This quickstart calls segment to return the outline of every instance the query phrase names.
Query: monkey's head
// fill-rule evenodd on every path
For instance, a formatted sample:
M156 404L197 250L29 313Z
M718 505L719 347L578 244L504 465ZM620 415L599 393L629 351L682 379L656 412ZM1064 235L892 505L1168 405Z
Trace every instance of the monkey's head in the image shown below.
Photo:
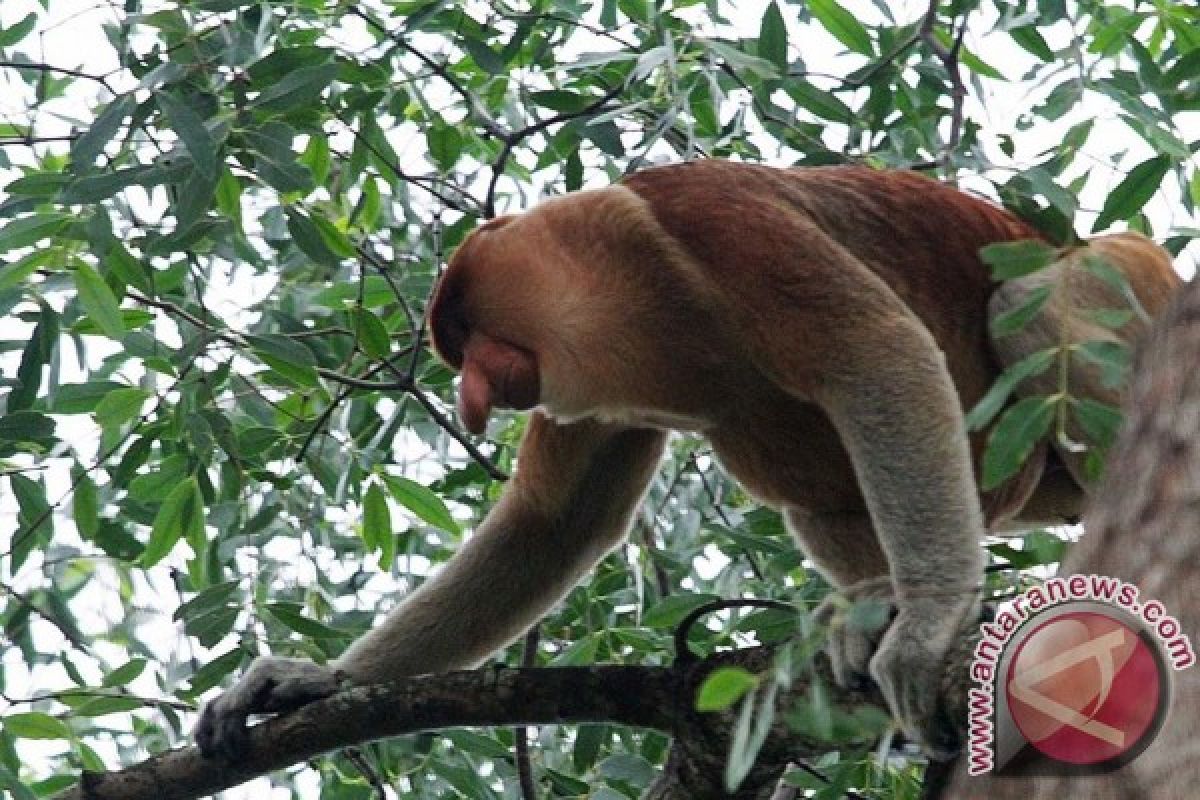
M575 193L543 202L527 213L495 218L471 233L453 255L431 302L430 319L432 345L445 362L462 373L457 410L466 429L481 434L492 408L528 409L537 406L562 421L595 415L609 419L652 419L660 411L678 421L691 415L688 398L712 396L713 354L724 352L715 342L718 334L705 313L670 242L642 200L631 191L619 186ZM706 387L692 391L685 387L700 378Z
M525 214L497 217L471 233L455 252L435 292L430 309L431 341L443 361L461 372L457 411L464 426L473 433L482 433L492 408L526 410L542 404L551 413L567 416L588 414L605 394L601 386L611 377L594 353L594 319L620 313L605 300L614 294L614 280L602 276L594 261L566 248L555 233L562 211L561 202L552 200Z

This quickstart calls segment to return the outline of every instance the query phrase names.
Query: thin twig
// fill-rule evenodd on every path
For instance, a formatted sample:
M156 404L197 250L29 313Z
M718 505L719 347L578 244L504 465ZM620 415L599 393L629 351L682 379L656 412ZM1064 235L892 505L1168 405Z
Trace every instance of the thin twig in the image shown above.
M537 788L533 774L529 751L527 726L517 726L514 730L514 740L517 769L522 800L537 800ZM540 640L540 623L530 629L524 640L521 667L531 667L536 666L538 648Z

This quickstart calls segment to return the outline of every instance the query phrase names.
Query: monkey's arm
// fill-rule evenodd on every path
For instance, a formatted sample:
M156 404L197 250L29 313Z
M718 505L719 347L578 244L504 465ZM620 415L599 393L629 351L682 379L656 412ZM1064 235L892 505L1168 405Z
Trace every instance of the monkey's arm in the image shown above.
M851 456L880 545L887 556L897 614L870 661L869 669L909 739L920 742L931 755L947 758L958 749L952 728L937 719L942 662L955 637L978 617L984 558L980 544L984 528L971 468L968 440L957 395L937 344L916 318L906 312L877 318L858 333L842 369L823 382L819 397Z
M245 720L250 713L285 711L334 692L341 678L360 683L473 666L521 634L564 595L589 568L621 540L661 454L663 434L657 431L615 428L588 421L560 426L535 412L522 444L516 474L493 510L450 562L396 608L382 623L355 642L340 658L326 667L302 660L268 656L257 658L237 685L206 706L196 730L197 742L204 751L235 759L245 745Z

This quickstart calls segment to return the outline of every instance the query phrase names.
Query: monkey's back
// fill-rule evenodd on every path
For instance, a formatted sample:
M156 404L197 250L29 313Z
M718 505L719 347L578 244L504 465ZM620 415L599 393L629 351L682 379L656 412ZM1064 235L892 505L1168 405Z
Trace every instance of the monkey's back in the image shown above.
M989 243L1039 237L1037 231L998 206L916 173L845 166L783 169L715 160L648 169L625 178L624 185L643 198L665 230L718 282L732 292L770 292L800 315L809 307L819 310L813 317L840 318L850 325L865 324L863 298L873 290L860 276L847 275L841 265L820 257L818 246L838 246L885 283L925 324L945 354L964 405L970 406L986 391L995 373L987 332L987 301L996 286L977 251ZM831 343L811 341L796 344L822 350Z

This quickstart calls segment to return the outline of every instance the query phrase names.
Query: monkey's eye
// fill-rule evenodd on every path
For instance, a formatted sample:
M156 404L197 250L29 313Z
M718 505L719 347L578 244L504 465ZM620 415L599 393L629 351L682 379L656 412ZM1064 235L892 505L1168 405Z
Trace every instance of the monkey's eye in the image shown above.
M445 287L436 297L430 312L431 322L431 331L434 347L452 367L459 368L462 364L464 348L470 333L470 328L459 292L450 287Z

